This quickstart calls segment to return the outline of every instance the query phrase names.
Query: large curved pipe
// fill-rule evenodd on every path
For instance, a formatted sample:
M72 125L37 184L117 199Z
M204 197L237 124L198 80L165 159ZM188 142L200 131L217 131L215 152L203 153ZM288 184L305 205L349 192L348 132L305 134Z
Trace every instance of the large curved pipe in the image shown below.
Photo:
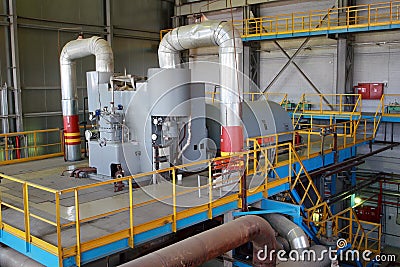
M76 66L75 59L82 58L91 55L95 55L96 59L96 71L103 72L114 72L114 67L113 52L108 42L101 38L95 36L87 39L79 39L68 42L63 48L60 55L60 70L61 80L62 102L62 106L65 142L65 159L68 161L75 161L81 159L79 122L78 111L78 98L76 82Z
M206 21L199 24L188 25L176 28L164 36L160 43L158 52L159 60L159 64L161 68L175 68L180 66L180 51L184 50L210 46L219 46L220 79L221 113L221 119L222 123L221 132L221 155L228 154L235 152L240 152L243 147L243 131L241 121L241 103L243 99L242 77L243 69L242 60L243 46L240 34L231 23L216 21Z
M259 259L257 255L260 250L269 249L276 250L276 241L274 231L268 222L262 218L254 215L248 215L227 223L174 244L122 265L120 267L147 267L197 266L250 241L253 243L253 266L275 266L276 258Z
M263 216L278 233L281 236L288 240L289 243L292 250L302 250L310 247L307 235L304 232L299 226L284 216L279 214L265 214Z

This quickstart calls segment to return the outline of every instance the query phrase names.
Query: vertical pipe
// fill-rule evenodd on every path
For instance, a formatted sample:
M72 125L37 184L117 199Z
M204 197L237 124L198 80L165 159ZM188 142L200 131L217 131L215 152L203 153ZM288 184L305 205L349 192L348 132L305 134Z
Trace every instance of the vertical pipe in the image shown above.
M19 55L18 46L18 29L17 22L16 5L16 1L12 0L8 0L9 15L10 23L10 32L11 52L12 74L13 83L14 101L14 106L16 118L16 132L23 132L22 108L20 81Z
M240 183L241 189L240 187L241 203L241 209L243 212L247 212L248 211L247 202L247 183L246 174L244 171L240 179ZM266 159L267 161L267 158Z
M96 71L103 72L113 72L114 68L113 52L109 44L102 38L96 36L86 39L79 39L68 42L63 48L60 55L60 70L61 82L62 104L65 144L65 157L67 161L76 161L81 159L81 154L80 145L81 145L79 124L78 107L78 97L76 81L76 66L75 59L82 58L91 55L95 55L96 59Z
M2 133L9 133L9 121L8 114L9 116L8 97L8 90L7 85L4 85L4 86L0 88L0 92L1 92L0 96L0 100L1 106L0 114L2 118Z
M112 1L110 0L104 0L105 22L107 33L107 40L110 46L112 45L113 38L113 34L112 17Z
M215 21L206 21L199 24L189 25L176 28L164 36L160 43L158 51L159 59L159 64L161 68L177 68L180 63L180 51L207 46L219 46L219 60L220 66L219 70L220 76L220 94L221 104L220 108L221 122L221 144L220 148L222 156L236 152L240 152L243 148L243 132L241 118L241 104L243 100L242 75L243 66L242 61L243 46L240 34L231 23Z

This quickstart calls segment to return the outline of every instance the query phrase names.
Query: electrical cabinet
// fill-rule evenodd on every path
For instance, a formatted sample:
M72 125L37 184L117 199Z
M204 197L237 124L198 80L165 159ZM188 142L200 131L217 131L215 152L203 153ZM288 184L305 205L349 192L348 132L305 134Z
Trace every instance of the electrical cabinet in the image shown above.
M354 86L354 92L361 95L362 99L379 99L381 98L383 93L384 83L358 83L358 85L356 86Z

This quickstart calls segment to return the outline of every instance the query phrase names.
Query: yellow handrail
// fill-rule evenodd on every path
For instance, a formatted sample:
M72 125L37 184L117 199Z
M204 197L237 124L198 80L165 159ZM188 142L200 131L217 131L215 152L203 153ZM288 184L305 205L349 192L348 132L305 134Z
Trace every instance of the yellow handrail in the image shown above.
M0 166L3 165L18 163L35 160L62 156L64 151L63 142L63 134L62 129L56 128L51 129L37 130L8 133L1 133L0 137L3 141L3 146L0 145ZM19 142L19 146L13 145L17 143L17 137ZM83 136L81 138L82 142L84 142ZM48 141L50 140L58 140L56 141Z
M303 12L296 12L288 14L281 14L274 16L268 16L235 21L235 25L241 32L243 38L261 36L273 36L281 34L290 34L310 32L336 30L377 26L396 24L400 23L399 13L400 5L400 1L385 2L366 4L339 8L335 7L324 10L314 10Z

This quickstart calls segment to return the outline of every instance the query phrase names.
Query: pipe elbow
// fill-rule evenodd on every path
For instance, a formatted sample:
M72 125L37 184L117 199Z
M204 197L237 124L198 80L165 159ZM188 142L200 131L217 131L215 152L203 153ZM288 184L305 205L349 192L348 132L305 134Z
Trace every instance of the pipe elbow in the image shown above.
M60 66L67 65L72 65L75 59L82 58L93 54L96 58L96 70L103 72L114 72L114 59L112 49L108 42L102 38L94 36L86 39L79 39L68 42L63 48L60 54Z
M234 53L241 54L243 51L243 45L239 31L230 23L225 21L224 21L219 24L219 26L215 32L215 36L214 37L218 46L219 46L220 50L221 51L227 53Z
M112 49L108 42L104 39L99 37L92 37L93 39L92 43L93 45L92 51L95 56L96 60L96 70L102 72L114 72L114 58Z
M178 37L178 28L175 29L169 32L164 36L159 45L158 54L159 64L160 68L175 68L177 64L181 63L180 62L180 58L179 51L185 49L181 47L179 48L174 47L179 44Z

